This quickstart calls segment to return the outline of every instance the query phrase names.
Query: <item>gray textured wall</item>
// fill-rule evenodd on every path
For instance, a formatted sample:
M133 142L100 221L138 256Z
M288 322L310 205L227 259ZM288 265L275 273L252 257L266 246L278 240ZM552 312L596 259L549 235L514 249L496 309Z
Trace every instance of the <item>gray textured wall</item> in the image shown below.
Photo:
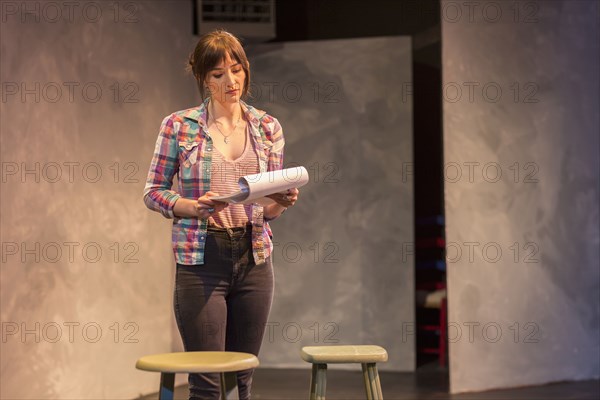
M481 2L471 10L461 2L444 1L442 5L443 29L444 134L446 180L445 184L447 226L450 359L451 391L456 392L591 378L599 376L599 199L599 96L598 1ZM473 96L469 98L469 86L474 88Z
M276 292L270 321L272 335L265 338L261 359L262 365L307 367L297 356L301 345L365 343L385 345L390 354L390 361L380 369L414 370L415 358L413 328L414 315L413 206L412 181L402 175L404 166L412 163L412 102L403 95L402 86L411 80L411 45L408 37L301 42L261 45L248 49L254 75L254 104L270 112L280 120L286 137L286 165L305 165L311 175L310 183L302 189L299 203L274 223Z
M118 15L110 2L78 2L71 20L67 9L56 23L52 8L42 8L45 2L27 2L33 14L25 14L21 2L2 2L1 47L2 114L0 123L3 177L1 190L2 242L1 295L2 346L0 398L73 399L127 398L158 390L158 375L134 370L135 360L143 354L171 351L180 341L172 332L172 259L168 221L146 209L140 197L162 116L197 102L195 85L184 72L184 60L193 43L189 2L178 2L177 9L166 2L151 1L120 3ZM34 91L21 99L21 83ZM21 176L23 169L34 169L37 164L40 172ZM16 15L4 6L9 3L17 6ZM67 85L74 85L74 95L71 101ZM35 5L41 8L39 21L35 19ZM95 88L100 88L102 97L95 101ZM102 5L101 16L95 15L95 6ZM39 99L35 99L35 83L39 83ZM20 91L10 95L14 82ZM23 337L24 328L34 332ZM62 88L60 98L54 88Z

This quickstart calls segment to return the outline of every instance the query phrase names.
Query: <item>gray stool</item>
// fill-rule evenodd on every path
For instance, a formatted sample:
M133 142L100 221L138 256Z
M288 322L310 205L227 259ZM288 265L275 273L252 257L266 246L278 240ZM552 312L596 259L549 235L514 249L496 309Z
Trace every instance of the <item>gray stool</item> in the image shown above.
M326 378L327 364L332 363L361 363L367 399L379 400L383 399L381 387L376 362L387 362L388 355L385 349L379 346L371 345L338 345L336 346L311 346L303 347L301 351L301 356L303 360L312 364L312 371L310 393L310 400L325 400L326 392Z
M221 389L222 399L225 399L227 391L225 373L233 373L239 371L255 368L260 364L257 357L251 354L236 352L210 352L185 352L167 353L145 356L139 359L136 364L136 368L141 370L157 372L161 373L159 400L172 400L174 392L174 379L176 373L221 373Z

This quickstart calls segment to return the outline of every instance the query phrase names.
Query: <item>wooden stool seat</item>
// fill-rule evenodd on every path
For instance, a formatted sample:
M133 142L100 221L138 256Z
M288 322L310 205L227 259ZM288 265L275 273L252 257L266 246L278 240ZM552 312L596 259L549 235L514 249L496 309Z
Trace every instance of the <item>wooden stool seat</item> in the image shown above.
M159 396L159 400L168 400L173 399L174 385L174 378L176 373L221 373L221 388L222 398L225 398L227 391L225 384L225 373L230 373L255 368L259 366L259 361L256 356L247 353L235 352L229 352L201 351L199 352L186 352L166 353L144 356L137 360L136 365L137 369L161 373L161 380Z
M360 363L362 367L367 399L373 399L382 400L383 398L376 362L386 362L388 359L387 351L382 347L374 345L338 345L336 346L307 346L302 348L301 353L301 357L305 361L313 364L312 369L310 396L310 400L325 400L326 392L326 378L327 364L332 363Z
M382 347L374 345L340 345L338 346L307 346L302 348L301 353L302 359L307 362L312 363L369 363L386 362L388 358L387 351Z

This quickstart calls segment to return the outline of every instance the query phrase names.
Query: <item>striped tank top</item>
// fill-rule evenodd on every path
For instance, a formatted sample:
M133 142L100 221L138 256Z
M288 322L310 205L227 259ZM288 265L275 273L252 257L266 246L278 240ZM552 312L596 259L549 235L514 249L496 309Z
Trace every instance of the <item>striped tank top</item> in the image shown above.
M221 195L227 195L239 191L238 181L240 177L259 172L259 164L258 157L252 145L249 131L249 127L246 130L246 142L244 151L236 160L227 160L217 148L213 146L214 151L212 156L210 186L210 190ZM234 204L229 204L229 206L209 218L209 224L224 228L238 227L243 226L251 221L252 213L252 205Z

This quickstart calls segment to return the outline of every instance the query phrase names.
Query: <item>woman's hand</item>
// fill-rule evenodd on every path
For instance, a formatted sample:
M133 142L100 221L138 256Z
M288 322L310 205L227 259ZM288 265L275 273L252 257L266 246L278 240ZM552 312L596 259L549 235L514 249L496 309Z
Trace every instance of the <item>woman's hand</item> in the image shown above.
M286 208L294 205L298 198L299 191L297 188L287 189L287 192L283 193L276 193L271 195L265 196L272 199L278 203L281 206Z
M211 197L219 196L219 194L211 191L208 191L202 196L197 199L197 203L195 205L196 212L199 218L206 219L215 214L226 208L229 204L225 202L217 201L210 200Z

